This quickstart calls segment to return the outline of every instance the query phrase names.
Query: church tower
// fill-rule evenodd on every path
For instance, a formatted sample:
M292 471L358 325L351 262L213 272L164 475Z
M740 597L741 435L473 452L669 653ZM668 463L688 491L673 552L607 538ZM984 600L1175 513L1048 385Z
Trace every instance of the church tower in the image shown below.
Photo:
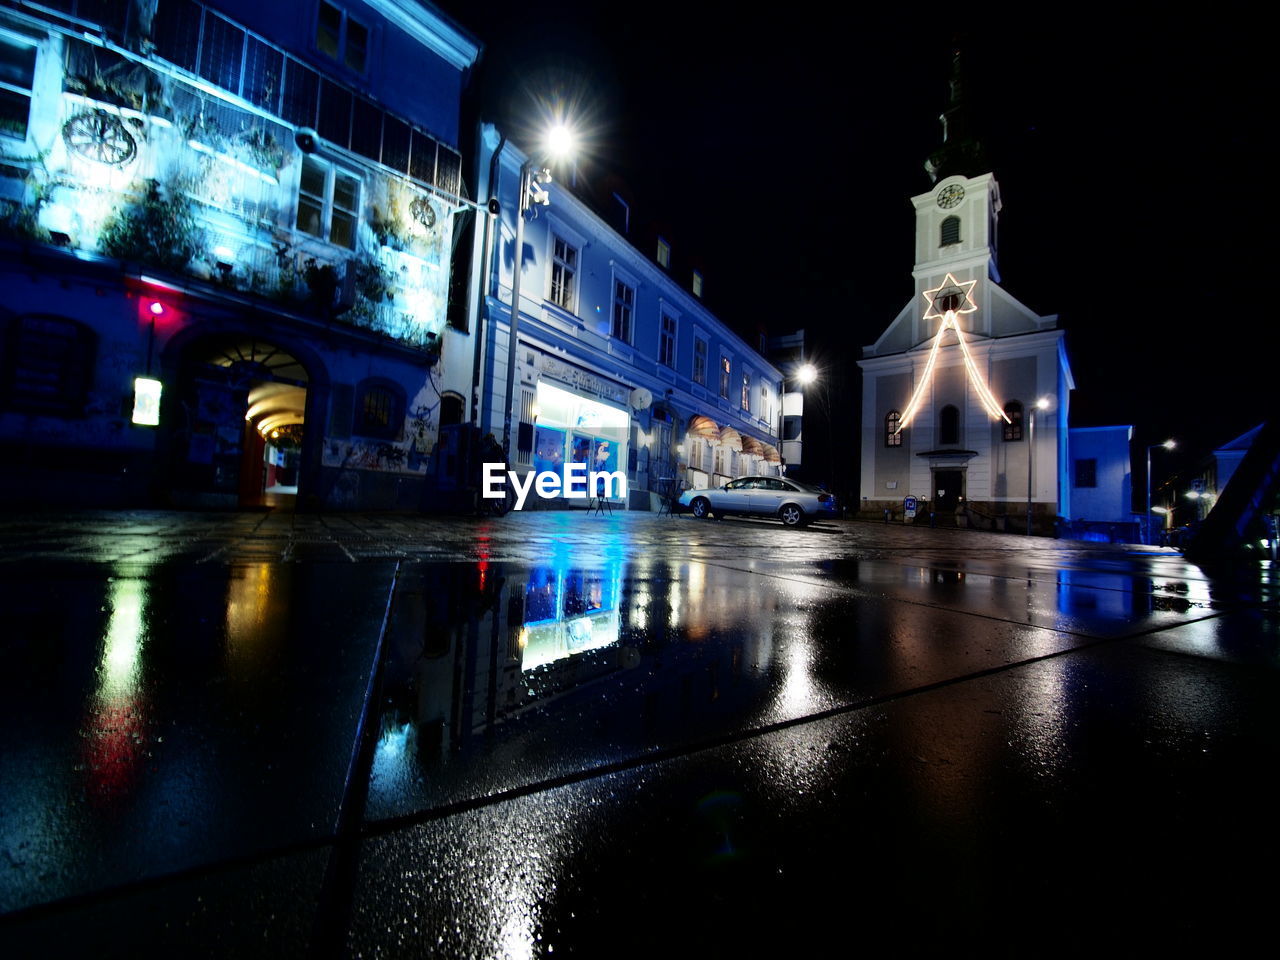
M899 515L908 495L935 512L970 523L1013 527L1012 516L1024 525L1029 512L1037 528L1068 512L1067 489L1058 469L1065 461L1067 411L1072 379L1056 316L1039 316L1002 289L997 262L997 228L1001 205L1000 190L971 124L959 51L953 55L947 102L941 117L942 143L924 163L933 187L911 199L916 221L913 270L914 296L875 343L863 349L862 470L862 513L878 517L886 508Z

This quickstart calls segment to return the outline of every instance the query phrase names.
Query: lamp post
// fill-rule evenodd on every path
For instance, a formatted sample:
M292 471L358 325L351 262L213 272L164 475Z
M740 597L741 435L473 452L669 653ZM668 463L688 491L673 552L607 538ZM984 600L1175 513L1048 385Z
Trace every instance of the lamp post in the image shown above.
M1030 536L1032 532L1032 516L1034 465L1034 431L1036 414L1036 410L1047 410L1050 404L1048 397L1041 397L1036 400L1029 413L1028 424L1028 467L1026 535Z
M518 192L511 312L507 358L506 389L503 428L503 450L507 464L511 462L511 429L517 360L521 278L523 263L524 222L532 202L544 206L549 205L549 194L540 185L551 181L550 171L530 157L521 165ZM564 157L572 153L574 138L572 132L562 124L557 124L548 131L544 154L551 157Z
M1176 443L1172 438L1160 443L1146 446L1146 522L1144 532L1144 540L1148 546L1151 542L1151 516L1152 512L1151 501L1151 451L1159 447L1170 451L1176 447Z

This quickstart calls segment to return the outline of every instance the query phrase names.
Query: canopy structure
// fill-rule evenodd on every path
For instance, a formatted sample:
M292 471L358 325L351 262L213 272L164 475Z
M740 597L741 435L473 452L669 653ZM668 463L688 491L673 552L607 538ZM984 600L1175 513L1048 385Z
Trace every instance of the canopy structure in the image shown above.
M719 433L720 445L726 449L742 452L743 448L743 441L741 436L737 430L726 425Z
M764 445L753 437L745 435L742 439L742 452L756 456L764 456Z
M689 436L701 437L714 441L720 439L720 429L714 421L707 417L700 415L695 415L690 420L687 432Z
M781 463L781 457L777 448L768 444L764 444L764 458L767 463L777 464Z

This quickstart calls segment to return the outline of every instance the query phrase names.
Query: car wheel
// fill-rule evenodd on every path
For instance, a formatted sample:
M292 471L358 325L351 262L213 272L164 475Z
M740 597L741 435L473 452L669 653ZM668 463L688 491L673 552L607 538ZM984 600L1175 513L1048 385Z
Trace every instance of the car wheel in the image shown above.
M784 524L791 527L796 527L802 525L804 521L804 514L800 507L794 504L787 504L782 507L779 512L779 516Z
M691 510L694 517L700 519L705 519L709 517L710 513L709 501L705 498L699 497L692 502Z

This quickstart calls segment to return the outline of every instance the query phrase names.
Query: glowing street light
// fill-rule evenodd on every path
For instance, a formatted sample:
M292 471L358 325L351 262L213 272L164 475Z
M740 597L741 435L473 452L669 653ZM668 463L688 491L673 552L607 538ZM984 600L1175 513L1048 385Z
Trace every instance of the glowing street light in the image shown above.
M507 462L511 462L511 425L517 363L521 276L523 265L524 222L532 202L544 206L549 205L549 193L540 185L552 181L550 170L542 162L530 157L521 165L517 210L510 326L507 357L506 390L503 433L503 449ZM544 139L544 157L550 160L568 160L578 140L571 128L562 122L557 122L549 128Z
M811 363L806 362L799 367L796 374L796 378L802 386L806 386L813 383L817 379L818 375L817 368Z
M1166 450L1172 450L1176 448L1176 443L1172 438L1160 443L1146 446L1146 473L1147 491L1146 504L1147 508L1145 532L1145 541L1149 546L1151 542L1151 516L1152 512L1151 499L1151 450L1158 448L1162 448Z
M1043 411L1050 408L1050 398L1043 396L1036 400L1029 412L1028 443L1028 461L1027 514L1026 535L1032 535L1032 505L1034 466L1034 434L1036 414L1037 410Z

